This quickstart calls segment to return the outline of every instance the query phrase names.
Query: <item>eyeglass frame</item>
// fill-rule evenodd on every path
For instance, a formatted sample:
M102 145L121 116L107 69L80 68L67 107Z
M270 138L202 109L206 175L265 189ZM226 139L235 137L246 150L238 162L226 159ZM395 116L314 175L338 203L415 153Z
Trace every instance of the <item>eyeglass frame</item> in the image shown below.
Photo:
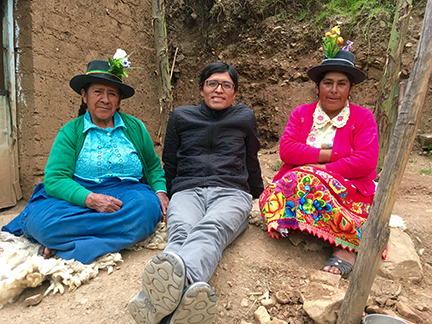
M216 89L220 86L225 91L230 91L235 89L235 85L232 82L228 81L224 81L220 82L216 80L212 79L211 80L207 80L203 83L209 87L209 88L214 90ZM217 82L218 84L217 86L213 87L209 86L208 83L211 82ZM228 89L224 88L224 84L228 84L232 87Z

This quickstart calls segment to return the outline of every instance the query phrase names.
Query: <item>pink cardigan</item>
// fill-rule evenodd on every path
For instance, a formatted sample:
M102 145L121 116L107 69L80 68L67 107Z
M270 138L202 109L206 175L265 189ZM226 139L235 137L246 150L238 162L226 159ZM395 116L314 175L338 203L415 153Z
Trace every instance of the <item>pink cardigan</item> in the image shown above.
M346 125L344 127L337 129L333 145L332 156L331 162L326 164L326 170L339 174L350 181L364 196L369 196L375 194L375 185L373 181L376 177L375 169L377 164L379 152L379 146L376 122L372 113L366 108L354 105L350 103L350 115ZM291 114L283 135L281 139L280 150L280 155L281 159L284 163L281 169L275 176L273 181L280 179L286 172L295 167L311 163L318 163L320 148L314 148L306 144L307 137L313 125L313 114L316 108L317 102L313 102L315 103L298 106Z

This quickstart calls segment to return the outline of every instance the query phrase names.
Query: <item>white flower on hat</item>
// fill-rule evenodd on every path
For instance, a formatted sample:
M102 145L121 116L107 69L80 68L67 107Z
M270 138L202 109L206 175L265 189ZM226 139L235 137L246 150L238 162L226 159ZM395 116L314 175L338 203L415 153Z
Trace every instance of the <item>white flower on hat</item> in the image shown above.
M131 65L131 64L128 60L128 56L125 51L119 48L119 49L116 50L116 52L113 57L114 60L121 59L120 61L121 65L125 68L129 68Z
M131 63L128 60L128 58L133 52L128 55L127 55L125 51L121 49L117 49L112 59L108 58L109 63L110 67L108 71L108 72L113 74L122 79L122 76L128 76L125 70L123 70L127 68L134 69L142 69L138 67L131 67Z

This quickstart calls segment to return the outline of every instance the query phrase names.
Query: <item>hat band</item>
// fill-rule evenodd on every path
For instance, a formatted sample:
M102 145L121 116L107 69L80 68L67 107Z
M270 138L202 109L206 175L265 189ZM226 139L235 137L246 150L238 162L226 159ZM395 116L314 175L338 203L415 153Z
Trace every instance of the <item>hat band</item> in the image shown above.
M93 70L86 73L86 75L87 75L95 73L100 73L105 74L116 77L119 80L123 83L123 82L122 78L116 75L105 71L99 70Z
M347 63L352 66L354 66L354 64L350 61L345 59L339 58L334 58L330 59L324 59L322 63L322 64L327 62L328 61L342 61Z

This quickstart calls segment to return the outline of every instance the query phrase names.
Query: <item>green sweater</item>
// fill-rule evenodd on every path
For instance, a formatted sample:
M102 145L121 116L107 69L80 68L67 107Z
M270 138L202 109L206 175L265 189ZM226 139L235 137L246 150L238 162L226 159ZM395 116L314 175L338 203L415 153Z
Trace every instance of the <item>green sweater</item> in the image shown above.
M45 190L49 196L68 201L73 204L85 207L85 199L91 192L72 179L75 169L75 164L83 145L87 133L83 133L84 119L84 114L63 126L57 135L53 144L45 170L44 183ZM149 185L155 192L160 191L166 191L166 182L159 158L155 152L151 138L146 129L143 123L136 118L123 113L119 113L127 128L124 131L126 136L132 143L136 149L143 166L143 177L140 181Z

